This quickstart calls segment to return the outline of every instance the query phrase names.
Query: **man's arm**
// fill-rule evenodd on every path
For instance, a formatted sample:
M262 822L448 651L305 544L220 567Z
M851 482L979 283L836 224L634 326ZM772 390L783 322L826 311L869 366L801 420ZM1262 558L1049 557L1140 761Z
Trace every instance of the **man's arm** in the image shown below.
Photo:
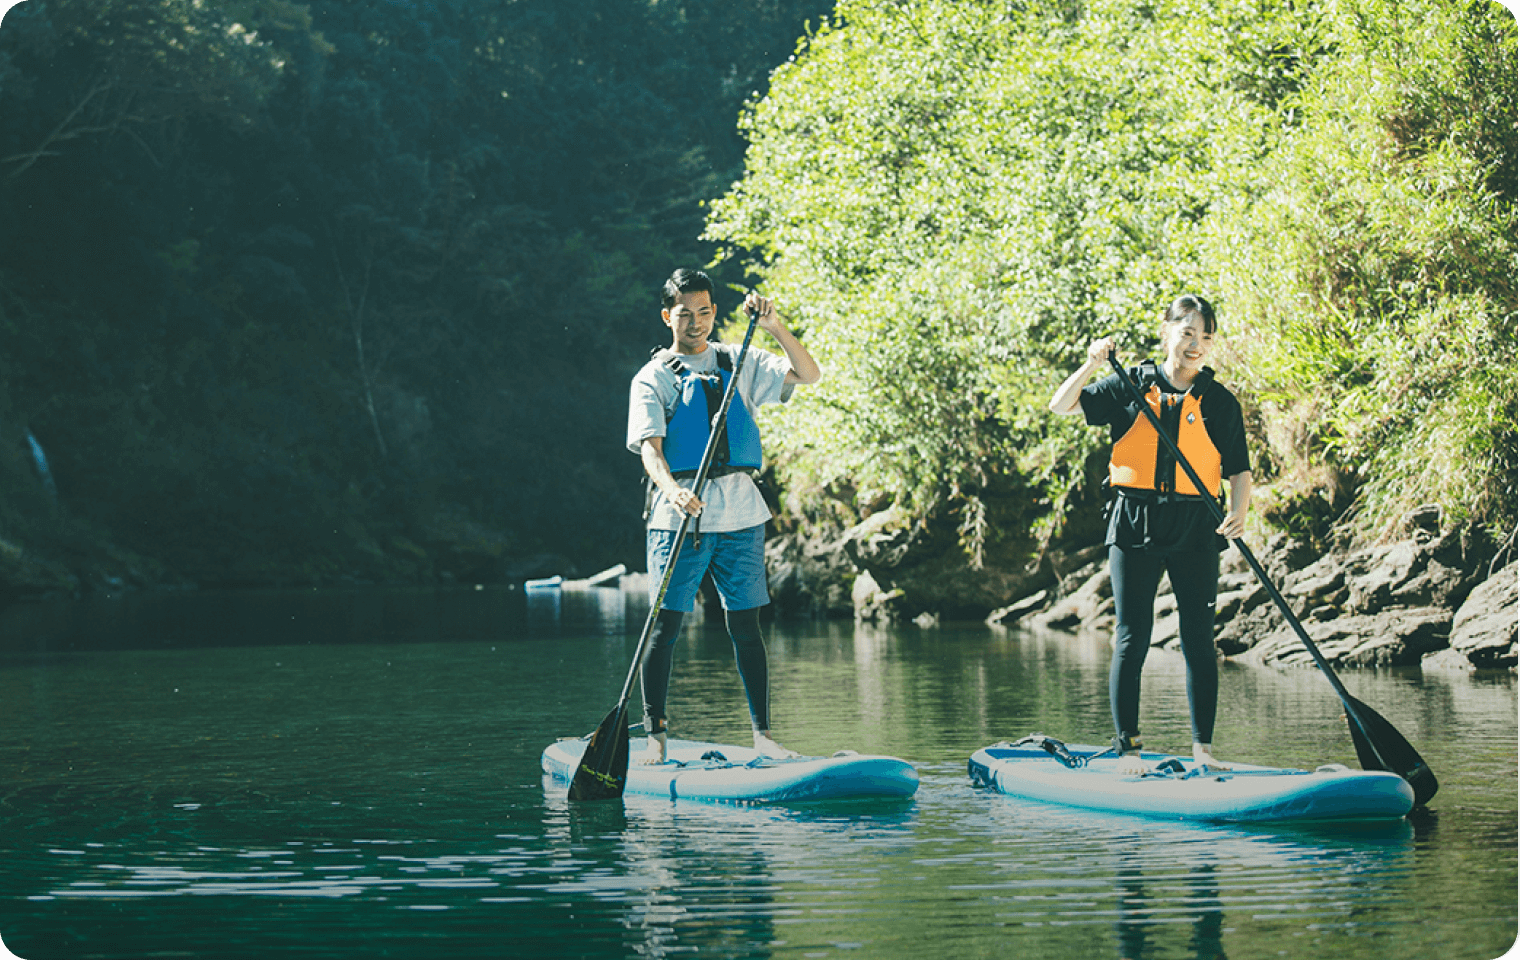
M751 293L745 298L746 309L758 309L761 313L757 324L778 342L786 356L791 368L786 375L784 384L813 384L821 379L822 371L806 349L786 327L775 308L773 300Z
M651 437L643 440L641 444L641 459L648 475L665 496L668 502L694 516L699 515L704 505L691 490L682 487L674 477L663 453L663 437Z

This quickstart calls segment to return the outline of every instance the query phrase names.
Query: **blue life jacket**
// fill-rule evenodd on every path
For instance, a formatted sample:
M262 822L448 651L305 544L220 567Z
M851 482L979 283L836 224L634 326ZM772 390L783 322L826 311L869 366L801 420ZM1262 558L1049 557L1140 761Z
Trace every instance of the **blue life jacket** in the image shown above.
M722 397L732 375L732 359L727 352L719 351L717 355L719 370L717 375L696 373L672 353L663 362L678 378L678 394L674 410L667 412L667 431L663 446L664 456L673 475L694 474L699 469L714 420L721 406ZM712 463L713 476L735 470L762 468L762 454L759 430L741 397L736 394L728 410L723 435L719 437Z

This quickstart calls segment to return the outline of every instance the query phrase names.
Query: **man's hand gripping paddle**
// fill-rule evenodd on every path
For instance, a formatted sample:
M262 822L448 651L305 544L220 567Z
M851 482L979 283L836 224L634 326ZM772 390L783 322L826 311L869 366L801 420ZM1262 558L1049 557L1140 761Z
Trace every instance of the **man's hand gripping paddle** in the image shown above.
M629 740L627 708L633 685L652 634L692 517L684 511L677 533L618 701L591 735L569 788L569 800L595 800L621 798L626 785L629 761ZM696 497L700 500L760 314L757 309L747 308L750 321L709 435L692 488Z
M1232 541L1250 566L1292 628L1330 682L1342 702L1358 758L1364 769L1390 771L1402 776L1413 787L1416 806L1426 804L1438 790L1438 780L1411 744L1385 719L1369 707L1351 696L1241 537ZM1111 353L1108 359L1114 370L1197 490L1205 490L1205 485L1145 400L1138 386ZM1218 523L1224 523L1225 514L1214 496L1204 496Z

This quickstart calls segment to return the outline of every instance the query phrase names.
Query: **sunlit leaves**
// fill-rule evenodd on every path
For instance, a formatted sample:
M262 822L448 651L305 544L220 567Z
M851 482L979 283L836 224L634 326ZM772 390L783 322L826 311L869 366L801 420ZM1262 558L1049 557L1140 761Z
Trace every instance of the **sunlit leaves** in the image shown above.
M1313 409L1317 442L1332 462L1362 478L1355 520L1369 534L1389 529L1405 511L1425 502L1440 503L1451 517L1482 521L1506 530L1514 524L1515 490L1515 20L1494 6L1360 0L1343 4L1323 37L1335 52L1283 106L1295 119L1260 169L1262 190L1207 226L1218 247L1219 284L1252 334L1241 344L1241 375L1261 394L1277 397L1291 417ZM1315 464L1293 451L1276 451L1286 470L1306 475Z
M784 301L807 303L810 343L824 356L830 375L788 414L781 441L808 448L791 469L821 484L849 482L897 496L926 512L939 500L982 489L996 477L1064 470L1043 445L1051 427L1042 403L1092 335L1120 332L1132 351L1141 351L1160 305L1193 275L1186 255L1171 250L1179 227L1199 218L1209 202L1209 137L1229 100L1212 112L1174 94L1191 45L1175 36L1179 22L1139 16L1125 4L1093 4L1082 17L1063 7L922 1L888 6L844 2L839 23L813 37L802 57L776 71L771 96L753 106L744 123L752 141L745 179L713 209L709 233L762 255L769 289Z
M1263 474L1325 456L1361 467L1369 491L1405 489L1402 499L1430 496L1462 513L1470 502L1451 480L1410 486L1386 450L1428 450L1410 416L1443 396L1465 413L1452 424L1501 423L1452 441L1457 448L1494 450L1480 486L1512 474L1513 416L1478 397L1502 398L1513 384L1514 21L1480 6L1359 0L1281 2L1093 0L1085 5L919 0L885 4L844 1L835 20L774 74L771 95L753 104L741 123L751 143L744 179L713 207L708 234L755 257L769 291L800 314L829 375L773 424L792 479L870 501L884 493L924 513L1001 477L1048 478L1058 498L1093 434L1045 414L1044 401L1093 336L1116 333L1130 356L1147 354L1159 309L1181 291L1200 290L1220 304L1227 339L1218 361L1224 379L1286 411L1303 399L1325 420L1314 450L1263 450ZM1456 378L1450 358L1469 355L1478 375Z

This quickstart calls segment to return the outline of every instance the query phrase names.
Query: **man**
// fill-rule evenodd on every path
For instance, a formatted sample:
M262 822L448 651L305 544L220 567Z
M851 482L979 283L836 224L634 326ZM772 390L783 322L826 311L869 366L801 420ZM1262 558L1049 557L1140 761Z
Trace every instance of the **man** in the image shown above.
M786 328L771 301L752 293L745 300L746 309L758 311L757 326L775 338L785 356L750 347L701 500L692 488L720 399L738 359L738 347L708 341L716 319L712 281L701 271L680 269L663 285L662 318L672 335L671 348L659 350L631 381L627 447L640 456L654 488L645 540L653 603L684 513L693 517L686 543L681 548L640 673L650 748L643 763L665 763L667 736L666 704L674 647L685 613L692 611L704 574L710 570L718 590L751 714L755 748L770 757L796 756L771 738L767 659L759 624L759 608L769 603L764 564L764 524L772 517L752 476L763 464L754 413L762 404L788 400L794 385L816 383L822 375L814 359Z

